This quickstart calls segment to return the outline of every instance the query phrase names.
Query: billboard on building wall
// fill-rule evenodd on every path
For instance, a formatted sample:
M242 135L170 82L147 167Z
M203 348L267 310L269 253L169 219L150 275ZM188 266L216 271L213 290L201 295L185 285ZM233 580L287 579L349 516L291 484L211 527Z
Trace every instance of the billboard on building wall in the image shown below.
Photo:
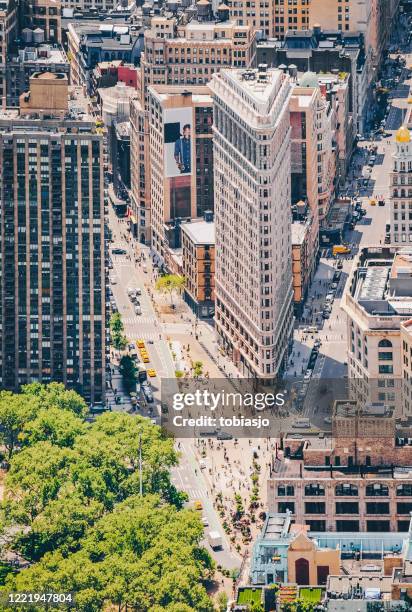
M192 107L182 107L184 108L168 109L164 109L164 158L165 176L169 178L176 177L184 175L189 176L192 172L192 161L193 145L192 140L193 136L192 115Z
M192 122L192 107L183 107L164 110L164 167L165 177L169 178L170 202L170 219L191 218L191 189L192 157L194 153L194 132Z

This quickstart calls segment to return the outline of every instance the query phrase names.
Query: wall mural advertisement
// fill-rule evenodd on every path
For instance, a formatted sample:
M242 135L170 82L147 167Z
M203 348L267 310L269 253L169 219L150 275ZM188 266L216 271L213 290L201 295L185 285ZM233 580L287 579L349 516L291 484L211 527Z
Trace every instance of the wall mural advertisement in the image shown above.
M164 110L164 160L165 176L170 179L170 198L171 214L172 218L187 217L191 217L191 185L193 142L192 108L188 107Z

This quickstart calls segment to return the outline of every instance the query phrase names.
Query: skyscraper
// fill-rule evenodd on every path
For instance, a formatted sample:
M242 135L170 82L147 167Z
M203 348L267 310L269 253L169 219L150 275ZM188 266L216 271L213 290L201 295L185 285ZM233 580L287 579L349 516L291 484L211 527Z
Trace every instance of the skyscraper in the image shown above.
M216 329L221 343L246 376L272 382L282 369L292 331L292 311L290 144L290 129L289 106L291 87L288 76L278 69L267 70L267 65L262 65L256 70L223 70L213 78L210 86L214 95L214 153L216 248Z
M104 238L102 136L97 134L93 118L87 115L87 103L80 88L68 88L67 75L37 72L30 80L30 91L20 97L20 110L0 111L0 204L1 208L0 261L0 311L1 333L0 358L0 384L3 388L16 389L22 384L37 380L42 382L59 381L77 390L90 402L100 401L104 397L105 345Z

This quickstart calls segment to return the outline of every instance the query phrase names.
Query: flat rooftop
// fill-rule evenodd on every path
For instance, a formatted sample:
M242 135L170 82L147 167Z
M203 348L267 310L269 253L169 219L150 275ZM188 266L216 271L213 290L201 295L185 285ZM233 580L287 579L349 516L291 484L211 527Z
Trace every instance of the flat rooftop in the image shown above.
M89 110L89 103L88 99L84 94L82 86L68 86L68 110L64 121L71 121L90 123L95 124L95 119L91 114ZM29 117L29 111L25 112L25 108L22 115L20 115L19 109L0 109L0 121L14 119L16 120L16 125L22 122L28 124L39 121L40 127L47 129L47 120L37 120L35 116ZM62 118L50 116L50 121L62 121ZM44 78L48 73L42 73L39 78ZM9 128L13 128L12 124Z
M307 231L308 227L306 223L302 223L297 221L291 224L291 235L292 245L299 245L303 244Z
M195 244L202 245L215 245L215 226L214 222L198 221L193 221L188 223L182 223L181 228Z
M234 81L259 104L266 103L272 94L274 88L279 87L281 78L283 77L283 73L280 69L266 69L265 73L259 73L259 69L243 69L232 70L226 74Z
M352 271L349 283L350 294L369 315L382 316L412 316L412 249L405 248L401 249L372 247L361 251Z
M45 44L37 47L28 46L22 49L20 49L18 55L12 57L10 61L28 64L33 63L37 65L47 66L48 65L69 63L67 56L62 47L54 47L53 45Z

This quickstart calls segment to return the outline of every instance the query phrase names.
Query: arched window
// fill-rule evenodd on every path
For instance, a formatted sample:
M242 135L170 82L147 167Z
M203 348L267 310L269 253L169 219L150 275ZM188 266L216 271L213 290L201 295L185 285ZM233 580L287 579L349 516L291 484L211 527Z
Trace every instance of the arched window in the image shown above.
M392 342L386 339L382 339L378 344L378 348L391 347L392 347Z
M370 484L366 486L366 496L384 496L384 497L389 495L389 490L387 485L385 485L378 483L373 483L375 484Z
M340 484L336 485L335 490L335 495L338 496L357 496L358 494L358 488L356 485L344 483L345 484Z
M317 483L311 483L313 484L306 485L305 488L305 495L308 496L324 496L325 494L325 490L324 486Z

